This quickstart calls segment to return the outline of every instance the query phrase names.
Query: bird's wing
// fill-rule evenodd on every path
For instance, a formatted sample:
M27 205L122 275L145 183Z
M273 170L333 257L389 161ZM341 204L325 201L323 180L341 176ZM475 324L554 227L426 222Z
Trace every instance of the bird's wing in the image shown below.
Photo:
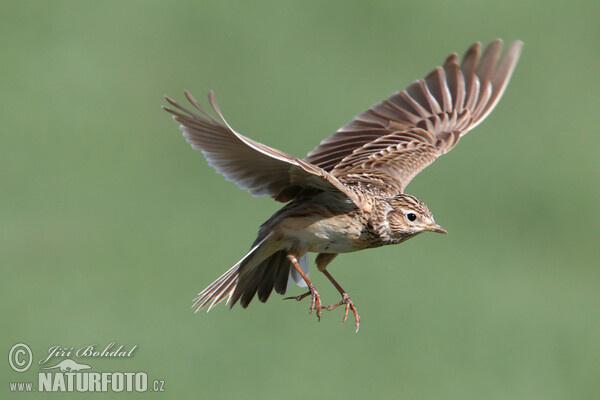
M476 126L491 112L503 93L520 55L523 42L517 41L511 44L498 61L503 41L499 39L492 42L480 56L481 46L479 42L470 47L460 64L458 54L449 55L442 67L438 67L424 78L413 83L404 90L393 94L389 98L357 116L350 122L325 140L307 155L305 160L329 172L343 183L349 185L364 185L363 190L378 190L393 194L401 193L413 177L439 157L453 148L461 136Z
M177 109L165 108L179 123L184 136L194 149L201 151L212 166L228 180L235 182L237 186L248 191L255 196L269 195L278 201L286 202L300 195L312 192L328 191L349 197L353 202L357 201L354 193L339 182L337 178L320 168L280 151L245 137L231 128L222 115L215 101L212 90L209 94L209 101L220 120L215 118L199 105L197 101L186 91L185 95L189 102L200 111L202 116L183 107L170 98L164 98Z

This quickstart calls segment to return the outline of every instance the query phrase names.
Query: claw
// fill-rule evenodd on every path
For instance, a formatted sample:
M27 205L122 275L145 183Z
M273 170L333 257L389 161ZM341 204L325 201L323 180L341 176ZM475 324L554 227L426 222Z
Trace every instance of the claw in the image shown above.
M320 296L316 290L314 286L310 285L309 287L309 291L305 293L298 296L287 297L283 300L293 299L297 301L301 301L308 296L311 295L311 305L309 311L309 315L316 309L316 315L319 321L320 321L322 310L322 304L320 298Z
M301 295L288 297L286 297L282 300L288 300L292 299L297 301L301 301L302 300L306 297L312 293L309 291Z
M347 293L343 293L342 298L339 302L334 304L322 307L324 310L330 311L342 305L345 305L345 310L343 319L343 323L347 320L349 310L352 310L355 318L355 324L356 332L358 332L360 324L360 317L354 304L351 300Z

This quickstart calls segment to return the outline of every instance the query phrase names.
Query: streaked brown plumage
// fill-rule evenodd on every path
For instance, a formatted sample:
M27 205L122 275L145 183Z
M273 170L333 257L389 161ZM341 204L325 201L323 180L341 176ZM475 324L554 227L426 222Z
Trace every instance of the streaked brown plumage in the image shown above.
M216 119L203 109L189 93L185 91L186 99L202 113L197 114L166 98L177 110L165 107L179 123L184 136L194 149L202 151L211 166L238 186L256 196L268 195L276 200L287 204L261 226L256 241L246 256L198 295L193 303L197 311L208 306L208 310L225 299L233 306L237 301L246 308L255 295L264 303L273 291L286 294L290 276L299 286L308 286L309 292L293 298L299 300L311 295L311 307L320 319L322 309L330 310L345 305L344 322L350 309L355 317L355 326L358 331L360 319L353 301L325 269L337 254L402 242L424 231L446 233L435 221L427 206L415 197L403 193L405 187L419 172L455 146L461 136L480 123L492 110L504 91L520 55L522 43L518 41L511 44L498 61L503 41L495 39L481 55L481 45L477 43L470 47L460 64L457 54L450 55L442 67L438 67L425 77L357 116L353 120L321 143L302 160L242 136L231 128L222 115L211 91L208 99L219 119ZM322 306L319 295L308 278L308 252L318 253L316 264L343 296L339 302L328 306Z

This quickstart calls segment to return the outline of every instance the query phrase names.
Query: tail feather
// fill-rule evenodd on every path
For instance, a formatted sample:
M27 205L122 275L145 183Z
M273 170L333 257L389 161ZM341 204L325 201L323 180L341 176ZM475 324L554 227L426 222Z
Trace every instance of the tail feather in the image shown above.
M241 307L246 308L257 294L260 302L266 302L273 290L280 294L286 294L290 280L295 281L300 287L306 287L306 283L296 271L287 257L286 250L273 249L272 243L267 242L269 235L253 246L247 255L195 297L193 307L198 311L208 306L208 311L221 302L226 299L231 309L239 300ZM303 271L308 275L308 255L304 254L298 261Z
M269 239L270 235L267 236L254 245L250 251L237 263L216 280L207 287L194 298L194 303L192 308L196 308L196 313L209 304L208 311L221 302L226 298L230 301L239 281L240 274L245 267L250 267L250 272L253 273L251 264L262 261L260 258L262 252L258 251L265 242Z
M192 308L196 308L196 313L211 303L207 311L222 301L226 296L230 297L237 278L239 263L231 268L224 274L216 280L196 296Z
M261 302L266 302L272 291L275 285L276 277L281 274L280 270L284 270L285 281L284 286L287 287L287 279L291 265L287 258L287 254L285 250L279 250L271 255L259 264L251 274L245 275L240 275L238 284L232 296L230 307L232 307L239 299L241 307L246 308L258 292L258 297Z
M208 308L208 311L217 304L221 302L226 296L230 297L236 281L239 267L238 263L231 268L224 274L201 292L197 296L194 300L195 300L193 307L197 307L196 312L202 309L212 300L212 302Z
M233 293L231 300L230 309L240 300L240 304L243 308L247 307L253 298L257 291L260 282L263 274L264 276L265 268L261 265L254 270L251 274L244 277L238 279L238 283Z
M274 288L279 294L285 294L292 279L301 287L307 286L303 279L296 271L287 257L287 252L284 250L278 250L258 265L252 275L244 276L240 276L239 283L235 289L231 299L231 308L239 299L241 307L246 308L258 292L258 297L261 302L266 302ZM308 275L308 254L304 254L298 261L304 272Z
M280 250L272 255L269 259L265 260L266 265L265 266L266 270L262 280L258 288L258 297L261 302L266 302L270 295L273 289L279 294L285 294L287 291L289 279L289 274L292 267L291 263L287 257L287 252L284 250Z
M278 251L266 260L265 260L261 266L264 271L260 281L258 284L257 291L258 299L263 303L267 301L274 287L276 277L279 269L282 268L289 267L286 262L285 251Z
M287 292L288 288L289 276L291 268L291 264L287 258L287 254L284 252L280 253L282 259L279 264L279 267L274 278L273 287L277 293L283 295Z

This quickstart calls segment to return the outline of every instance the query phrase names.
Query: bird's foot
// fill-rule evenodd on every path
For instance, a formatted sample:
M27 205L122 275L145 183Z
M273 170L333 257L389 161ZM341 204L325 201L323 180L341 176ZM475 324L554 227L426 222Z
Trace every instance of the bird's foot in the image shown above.
M319 321L320 321L322 309L322 304L320 298L320 296L313 285L309 285L309 291L305 293L298 296L287 297L283 300L293 299L297 301L301 301L306 297L310 295L311 297L311 304L309 314L316 310L316 315Z
M343 319L343 322L345 322L347 318L349 310L352 310L355 318L355 324L356 332L358 332L360 323L360 317L354 304L350 298L347 293L342 293L342 300L337 303L330 305L321 307L328 311L330 311L342 305L345 305L345 311Z

